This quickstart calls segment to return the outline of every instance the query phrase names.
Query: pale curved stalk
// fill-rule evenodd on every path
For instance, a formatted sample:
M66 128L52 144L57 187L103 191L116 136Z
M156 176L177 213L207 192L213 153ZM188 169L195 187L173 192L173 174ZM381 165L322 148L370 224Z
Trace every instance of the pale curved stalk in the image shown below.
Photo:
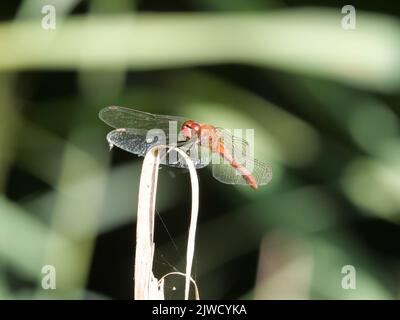
M147 153L143 163L139 189L137 224L136 249L135 260L135 299L139 300L148 299L164 299L163 281L158 281L154 276L152 270L153 259L155 246L154 241L154 226L155 204L157 188L158 173L160 162L160 149L165 148L179 152L186 161L190 173L192 193L191 221L190 221L186 261L185 284L185 300L189 299L190 284L195 242L195 235L197 222L199 203L199 190L197 172L191 159L183 151L178 148L167 146L156 146ZM196 297L198 296L197 287L196 285Z
M181 275L186 277L186 274L181 272L171 272L164 275L164 276L160 278L159 283L158 281L159 286L163 285L164 281L165 278L171 275ZM190 280L193 284L195 289L195 298L196 300L200 300L200 296L199 291L197 284L193 278L191 277L190 276Z

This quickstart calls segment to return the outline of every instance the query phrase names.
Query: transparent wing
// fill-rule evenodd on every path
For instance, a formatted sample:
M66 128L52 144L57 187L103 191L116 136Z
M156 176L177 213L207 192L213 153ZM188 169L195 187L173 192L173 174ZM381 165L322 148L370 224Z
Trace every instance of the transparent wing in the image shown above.
M222 138L223 144L224 142L224 147L231 155L244 156L249 153L249 142L244 139L233 135L229 130L222 128L217 128L218 135L221 140Z
M212 169L212 173L214 177L219 181L223 183L230 184L247 184L241 172L230 164L221 156L219 160L220 164L213 164ZM272 177L272 167L256 159L249 158L243 163L243 167L247 169L246 171L254 177L258 185L264 185L271 181Z
M119 128L108 133L107 138L110 147L116 146L128 152L141 156L145 156L148 151L153 147L157 145L169 145L169 136L165 135L163 130L151 130L128 128ZM168 152L164 149L162 149L160 154L161 164L173 167L182 168L187 168L186 162L178 152L174 150ZM208 164L205 158L203 159L199 156L194 147L196 144L185 144L179 148L185 151L192 160L197 169L204 167Z
M155 129L161 129L168 133L169 127L169 121L177 121L177 129L178 133L183 123L186 119L182 117L171 116L165 115L158 115L145 112L123 107L117 106L110 106L103 109L99 112L99 118L107 124L115 128L125 128L148 129L146 130Z

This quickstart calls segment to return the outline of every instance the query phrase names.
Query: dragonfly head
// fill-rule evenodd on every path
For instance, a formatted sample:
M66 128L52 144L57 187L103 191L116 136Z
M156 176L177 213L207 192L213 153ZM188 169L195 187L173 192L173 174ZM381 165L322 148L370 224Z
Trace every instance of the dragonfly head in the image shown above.
M201 130L201 128L200 124L192 120L187 120L182 126L182 131L184 136L189 140L193 137L193 134L199 135Z

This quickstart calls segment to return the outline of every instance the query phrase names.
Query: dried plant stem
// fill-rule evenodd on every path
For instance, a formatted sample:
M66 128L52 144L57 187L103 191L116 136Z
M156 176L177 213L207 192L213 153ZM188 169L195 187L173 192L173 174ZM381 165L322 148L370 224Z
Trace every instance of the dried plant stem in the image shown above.
M181 275L186 277L186 274L179 272L171 272L164 275L164 276L160 278L159 283L159 285L163 282L165 278L171 275ZM197 284L192 277L190 277L190 281L193 283L195 290L195 298L196 300L200 300L200 296Z
M155 246L153 241L154 219L155 199L157 182L159 161L158 150L151 150L144 159L142 170L139 190L139 194L137 220L136 248L135 259L135 272L134 276L135 282L135 290L134 295L136 300L159 299L164 299L164 295L163 290L158 288L157 281L152 272L152 267L154 251Z
M186 261L185 284L185 300L189 299L192 264L193 260L195 243L195 235L197 222L199 203L199 191L197 173L193 163L189 157L180 149L168 146L156 146L149 151L144 159L140 181L138 207L135 264L135 299L164 299L163 276L159 282L154 276L152 269L155 246L154 241L154 228L155 206L158 176L158 171L160 163L160 149L165 148L171 150L175 150L180 153L187 163L190 172L192 195L191 222L190 220ZM198 297L197 286L195 284L196 292L196 298Z

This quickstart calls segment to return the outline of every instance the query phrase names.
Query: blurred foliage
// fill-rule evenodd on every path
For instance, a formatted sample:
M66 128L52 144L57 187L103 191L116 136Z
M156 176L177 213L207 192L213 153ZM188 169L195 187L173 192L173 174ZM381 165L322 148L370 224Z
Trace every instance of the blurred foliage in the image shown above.
M353 1L357 11L357 30L341 29L341 6L332 1L215 1L89 1L28 0L2 4L0 30L0 230L0 299L68 298L89 299L132 298L136 208L141 159L120 150L109 152L105 137L109 129L97 117L98 110L108 105L123 105L149 112L184 116L228 128L254 128L256 157L273 165L274 176L270 184L255 191L243 186L224 185L213 179L208 169L199 170L201 200L194 272L202 298L311 299L395 299L400 297L400 138L399 134L400 62L400 7L371 1ZM161 171L157 208L160 215L157 224L155 263L157 277L174 270L183 271L188 222L190 184L186 174L164 167ZM50 32L41 28L41 7L53 4L57 11L57 29ZM57 272L57 290L43 290L41 268L45 264L55 265ZM344 290L341 286L343 265L353 265L357 272L357 290ZM171 290L167 296L179 297Z

